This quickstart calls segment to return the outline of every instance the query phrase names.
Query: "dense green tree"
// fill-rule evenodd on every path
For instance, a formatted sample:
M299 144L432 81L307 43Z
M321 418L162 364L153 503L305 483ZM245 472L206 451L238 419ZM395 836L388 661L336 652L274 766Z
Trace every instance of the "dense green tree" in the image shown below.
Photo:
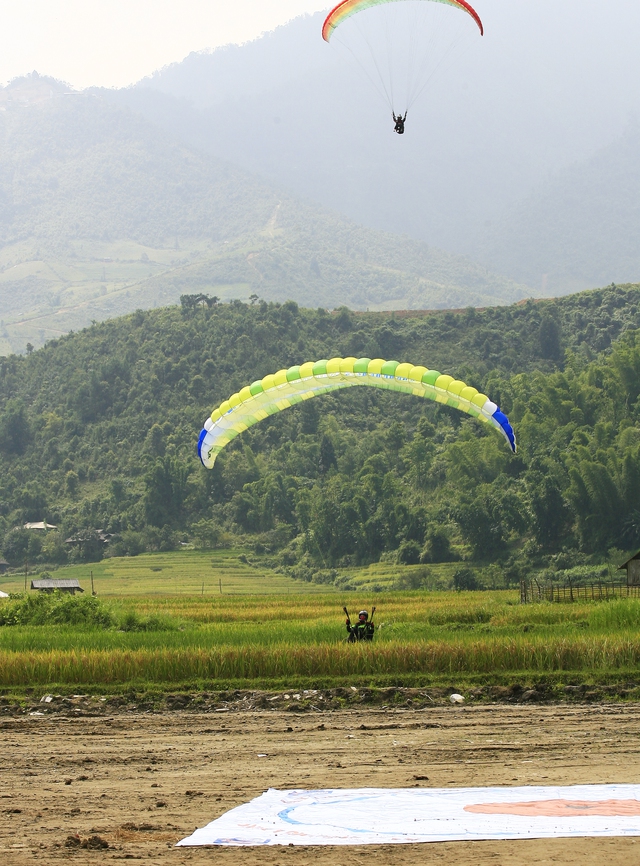
M399 545L397 557L399 563L407 565L414 565L420 562L421 549L419 544L414 541L406 539Z
M333 443L330 437L324 434L320 441L319 470L321 474L326 474L331 468L335 468L337 466L337 462Z
M14 566L22 566L27 562L34 563L38 558L42 549L42 539L39 533L35 531L23 529L19 527L11 530L5 535L3 546L3 553L9 563Z
M183 507L186 500L189 469L172 458L166 457L155 462L145 478L144 506L146 519L151 526L160 527L179 524L183 516Z
M453 581L454 589L459 592L462 591L473 591L483 589L476 575L472 569L468 568L459 568L454 574Z
M0 450L9 455L21 455L26 451L29 445L30 433L30 427L27 419L25 406L21 401L9 399L0 414Z
M560 328L555 318L547 313L545 313L540 321L539 331L540 351L543 358L554 360L559 360L561 356Z
M557 481L549 475L533 471L529 474L528 487L530 505L533 513L533 530L537 540L540 545L551 549L566 537L570 513Z
M426 563L439 563L454 562L460 560L460 555L452 549L450 538L445 531L436 527L432 527L428 532L425 546L421 554L420 561Z
M562 550L602 557L611 546L635 545L640 507L640 337L631 327L640 308L640 290L626 287L539 304L458 314L442 313L411 318L377 314L338 314L265 303L198 304L192 309L169 308L137 313L55 341L27 357L0 359L0 528L3 554L18 567L24 557L54 564L70 553L59 540L28 541L39 536L14 529L28 520L47 520L64 528L64 537L100 528L116 534L106 551L132 555L144 549L170 549L189 537L199 546L216 546L227 533L249 535L251 547L283 552L283 564L307 574L385 557L426 561L499 560L516 576L521 566L545 568ZM195 439L204 419L216 405L247 382L304 359L340 355L375 344L376 351L426 363L464 379L497 400L510 415L518 436L520 452L515 458L496 432L441 405L372 389L356 388L319 397L265 420L236 439L221 453L212 471L205 471L195 459ZM545 311L558 326L565 355L556 360L541 356L541 324ZM609 348L598 354L593 347L607 336ZM579 313L581 342L573 337Z

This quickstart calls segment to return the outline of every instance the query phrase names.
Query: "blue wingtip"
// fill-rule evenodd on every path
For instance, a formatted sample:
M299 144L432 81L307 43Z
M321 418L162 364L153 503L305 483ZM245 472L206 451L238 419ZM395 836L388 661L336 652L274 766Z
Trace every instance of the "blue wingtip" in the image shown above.
M204 439L207 433L206 428L203 428L200 434L198 442L197 450L198 456L204 467L204 462L202 456L201 450Z
M517 452L517 448L515 434L511 425L506 415L499 408L494 412L493 417L500 425L509 442L511 449L514 454Z

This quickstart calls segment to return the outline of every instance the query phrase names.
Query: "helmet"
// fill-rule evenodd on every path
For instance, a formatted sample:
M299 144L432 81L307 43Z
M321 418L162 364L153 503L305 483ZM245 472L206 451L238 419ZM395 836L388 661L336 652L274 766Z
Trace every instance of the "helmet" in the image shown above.
M359 617L363 616L366 618L368 618L368 612L365 610L361 610L359 613Z

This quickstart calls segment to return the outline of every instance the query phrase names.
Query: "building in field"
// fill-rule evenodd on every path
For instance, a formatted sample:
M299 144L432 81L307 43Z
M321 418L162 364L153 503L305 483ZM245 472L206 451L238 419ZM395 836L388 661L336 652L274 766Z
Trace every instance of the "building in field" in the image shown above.
M0 557L0 574L5 574L7 570L9 567L9 563L4 559Z
M640 586L640 550L633 555L633 556L620 566L618 570L626 570L627 576L627 586Z
M46 578L42 579L36 579L31 581L31 589L43 592L53 592L57 590L75 595L76 592L84 592L77 579L59 579Z

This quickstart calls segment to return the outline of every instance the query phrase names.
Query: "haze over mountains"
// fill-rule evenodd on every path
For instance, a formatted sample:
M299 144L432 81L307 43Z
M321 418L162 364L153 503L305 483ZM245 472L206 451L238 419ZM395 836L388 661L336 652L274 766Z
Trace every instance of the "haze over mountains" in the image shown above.
M605 4L591 0L540 0L529 4L484 0L480 5L486 33L461 54L452 53L445 70L433 82L410 114L405 137L394 136L387 108L359 70L345 66L319 35L323 15L298 19L257 41L191 56L146 78L135 88L111 94L201 149L230 160L369 226L409 235L454 252L466 254L529 285L534 294L559 294L608 282L637 279L640 273L640 214L628 205L636 197L640 141L632 123L640 107L640 55L636 43L640 25L640 5L632 0L618 0ZM622 238L598 209L604 198L615 223L624 227Z
M188 147L141 116L98 93L74 93L58 82L31 76L1 91L0 141L0 352L23 351L27 343L38 345L69 330L136 309L178 302L181 294L202 292L222 298L248 298L252 293L269 300L294 300L309 306L369 308L442 307L508 303L528 295L526 289L460 257L434 249L423 242L377 232L300 201L242 169Z
M604 285L613 281L624 281L627 275L640 275L640 125L633 122L622 136L587 159L564 169L537 186L529 195L510 207L480 234L474 247L475 257L533 287L541 281L542 294L562 294L580 290L587 285Z
M633 116L640 102L640 55L634 41L640 26L640 5L623 0L604 5L591 0L505 4L504 0L482 0L486 35L459 57L454 54L410 116L405 137L394 135L387 109L364 77L345 64L320 37L321 15L300 18L254 42L190 56L123 91L94 89L78 94L56 81L33 75L0 90L0 352L21 351L68 330L134 309L176 302L183 293L204 292L225 299L255 294L270 300L292 299L313 306L383 309L480 306L509 303L527 296L558 295L613 282L637 281L640 275L640 130Z

